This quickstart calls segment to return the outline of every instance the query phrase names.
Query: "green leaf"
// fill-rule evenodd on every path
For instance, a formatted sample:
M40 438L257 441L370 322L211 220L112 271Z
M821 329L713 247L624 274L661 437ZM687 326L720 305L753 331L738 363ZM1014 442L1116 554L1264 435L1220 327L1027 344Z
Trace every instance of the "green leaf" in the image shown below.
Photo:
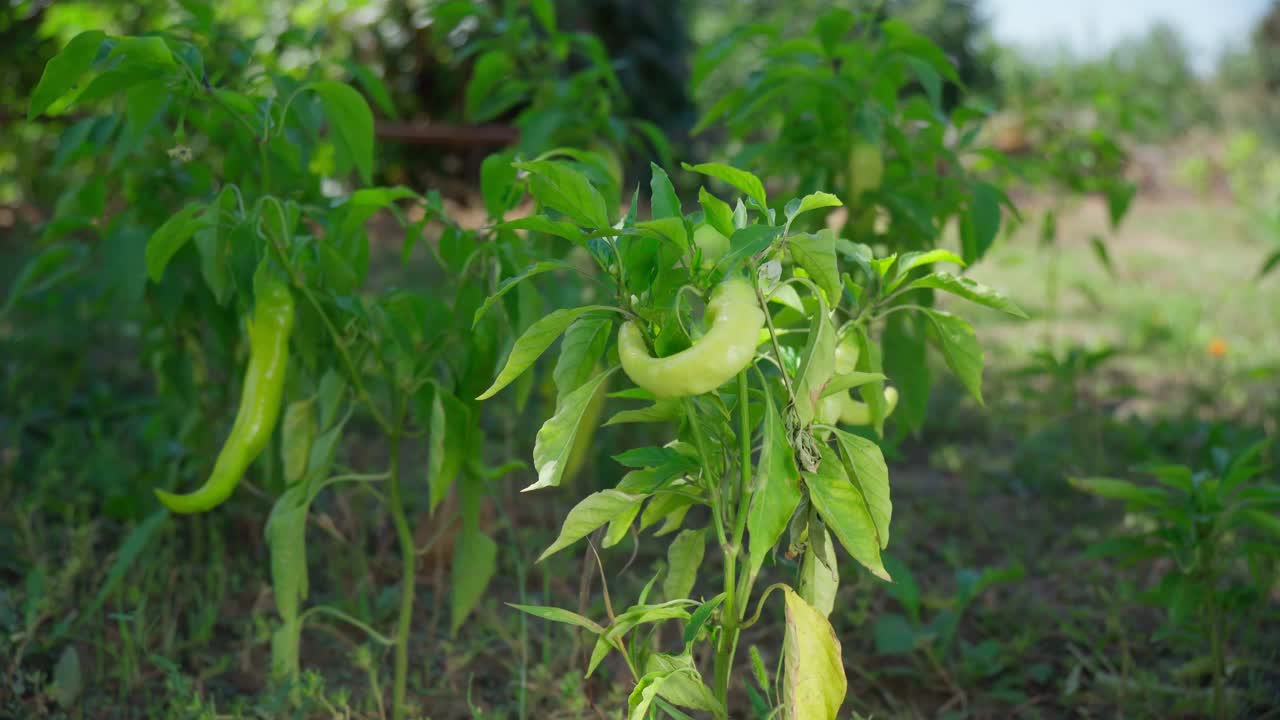
M653 220L638 222L635 226L636 230L651 234L663 241L671 244L683 254L690 251L690 243L686 227L682 219L678 217L666 217Z
M880 557L881 539L871 512L869 500L851 481L841 460L831 449L824 445L821 449L822 457L818 471L814 473L803 473L812 503L828 527L852 557L882 579L891 580Z
M713 273L717 278L722 278L734 272L751 257L767 249L782 232L782 228L763 225L750 225L737 230L730 238L730 250L717 262Z
M752 173L719 163L706 163L694 165L682 162L682 167L686 170L717 178L742 192L754 200L762 210L768 207L765 191L762 182Z
M950 251L941 249L936 249L927 251L912 251L904 253L896 259L896 275L892 282L887 285L886 292L892 292L905 281L912 270L922 266L939 262L948 262L964 267L966 264L964 260Z
M817 209L843 206L842 201L836 196L830 193L818 191L810 194L798 200L788 204L785 214L789 225L798 215Z
M317 433L314 408L315 402L314 397L290 403L286 409L281 424L281 450L283 473L287 484L292 485L302 480L306 472L311 447Z
M54 669L51 686L46 691L62 709L68 709L73 705L83 690L83 680L78 652L74 644L68 644L63 650Z
M1097 235L1093 235L1090 239L1090 245L1095 255L1104 268L1111 277L1116 277L1115 269L1105 243L1101 237Z
M961 235L963 252L963 256L967 264L971 264L984 255L994 241L1001 222L1000 202L1001 192L989 183L978 182L973 187L967 212L963 218Z
M548 260L535 263L518 275L506 278L498 285L493 294L486 298L480 307L476 309L473 318L473 328L478 324L480 320L495 302L521 282L532 277L555 270L573 270L574 266L567 262L556 260Z
M843 288L836 259L835 245L836 237L831 229L824 229L815 234L806 233L793 236L786 241L795 262L808 273L819 287L826 293L828 304L839 304Z
M935 111L940 111L942 107L942 81L940 75L929 63L914 57L906 57L905 62L924 88L931 105Z
M927 343L925 337L925 319L918 314L895 313L886 319L881 341L883 352L883 366L887 369L892 382L898 389L900 398L897 417L910 429L920 429L926 417L931 386L931 374L927 359Z
M583 317L575 321L565 332L556 365L553 371L553 381L557 390L556 403L560 404L568 394L575 390L588 380L597 369L608 343L613 324L610 318Z
M496 228L507 230L523 230L547 234L563 238L580 245L584 243L583 233L575 224L565 221L556 221L541 215L515 219L499 224Z
M752 574L757 573L786 529L801 499L800 475L784 424L772 400L766 399L762 429L763 437L761 453L757 467L748 518L748 555Z
M189 204L172 216L152 234L146 245L145 261L149 277L154 282L159 282L167 265L172 258L202 225L197 216L206 208L203 204Z
M482 597L496 569L497 547L495 541L473 524L464 522L462 530L458 535L454 546L453 569L450 579L451 609L451 633L455 635Z
M668 548L668 561L667 574L663 584L663 595L669 600L685 598L690 595L705 553L705 528L696 530L685 530L679 533Z
M632 495L611 489L591 494L578 503L567 515L557 539L537 558L539 562L582 539L598 528L629 512L644 499L644 495Z
M530 0L530 9L539 22L542 27L548 34L555 35L557 31L555 8L555 3L551 0Z
M1258 278L1264 277L1272 272L1275 268L1280 267L1280 251L1277 251L1267 258L1260 267L1258 274Z
M1084 478L1074 477L1069 479L1069 483L1078 490L1112 500L1118 500L1135 505L1151 508L1164 508L1170 503L1165 492L1157 488L1143 487L1124 480L1100 477L1092 477Z
M825 397L859 387L866 384L886 381L886 376L880 373L855 371L841 375L835 375L831 381L823 388L822 396Z
M55 102L69 93L92 64L106 35L100 30L89 30L77 35L57 54L48 61L36 86L32 92L27 117L31 120L43 113Z
M813 514L808 521L807 544L801 564L798 592L803 599L826 617L833 611L839 584L838 563L829 533L821 518Z
M887 547L892 510L887 466L880 448L876 443L866 438L837 429L835 435L841 456L844 461L849 480L861 496L874 524L881 549Z
M374 158L374 120L372 112L365 98L351 86L335 81L316 81L308 85L319 97L334 137L335 146L356 168L364 183L371 184Z
M807 424L813 421L818 403L823 395L823 391L834 375L836 339L835 330L829 318L826 301L818 297L818 307L812 315L806 346L801 356L801 363L796 376L798 380L796 387L796 409L801 423Z
M1029 317L1018 305L996 290L966 277L959 277L947 272L940 271L926 275L911 282L903 292L925 288L939 289L979 304L1025 319Z
M785 617L783 698L787 717L797 720L835 720L847 690L847 682L841 657L841 645L825 616L806 602L790 588L785 588Z
M1107 200L1110 225L1114 231L1127 213L1131 203L1137 192L1137 186L1131 182L1121 181L1108 186L1105 192Z
M635 505L611 520L602 541L603 548L609 548L614 546L627 536L633 523L641 508L641 503L636 503Z
M494 49L481 54L473 64L470 78L466 86L464 101L465 113L468 119L474 122L483 122L491 120L509 109L524 98L526 85L519 80L514 60L504 50Z
M701 631L717 608L723 603L725 596L723 592L701 604L691 615L685 627L683 637L685 651L689 652Z
M491 386L476 399L484 400L492 396L518 377L541 356L544 351L557 339L574 320L588 312L612 309L607 306L590 305L575 308L559 309L533 323L516 341L503 368Z
M545 422L536 435L533 454L534 468L538 476L537 481L523 490L528 491L558 485L568 463L574 446L574 441L580 430L581 420L597 390L617 370L616 366L594 377L566 396L550 419Z
M271 510L265 526L265 536L269 547L273 596L279 617L287 623L298 618L302 602L308 595L308 574L306 550L306 531L310 502L310 488L305 484L297 484L285 491L276 501Z
M388 89L384 81L367 67L357 62L346 60L341 64L351 73L362 88L373 100L386 117L396 119L398 114Z
M699 201L703 211L705 222L722 234L726 237L731 237L735 231L732 208L726 203L707 191L704 187L699 187Z
M682 212L680 200L666 172L656 164L651 162L651 217L655 219L668 218L682 218Z
M578 626L598 635L603 635L606 629L589 619L578 614L558 607L525 605L510 603L506 603L511 607L526 613L548 620Z
M481 164L481 192L487 213L491 218L501 221L504 217L518 202L522 193L521 184L517 182L517 171L513 164L513 152L503 152L488 155Z
M946 312L928 309L925 314L931 321L947 365L960 380L979 403L983 402L981 393L983 362L983 351L970 324L961 318Z
M468 444L466 440L471 426L470 411L459 399L436 383L429 388L424 388L424 392L431 390L431 402L427 417L428 437L427 482L429 501L429 509L432 513L445 498L463 466Z
M617 424L638 423L658 423L672 421L683 414L679 400L671 399L659 400L647 407L620 411L612 416L604 425L608 426Z
M582 226L595 230L610 227L606 201L586 177L565 163L547 160L518 163L516 167L531 174L530 189L535 198L543 205L563 214Z
M646 662L644 678L655 678L652 684L657 690L657 697L677 706L712 713L715 718L725 718L726 714L724 709L705 685L690 654L677 656L661 653L651 654Z

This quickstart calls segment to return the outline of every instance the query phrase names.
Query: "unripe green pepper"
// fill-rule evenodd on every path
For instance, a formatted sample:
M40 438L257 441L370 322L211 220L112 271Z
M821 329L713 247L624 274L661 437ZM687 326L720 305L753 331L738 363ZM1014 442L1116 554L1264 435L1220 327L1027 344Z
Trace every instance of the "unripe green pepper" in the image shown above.
M843 406L840 412L840 420L843 424L852 425L870 425L872 421L870 407L865 403L853 399L852 395L846 392L842 395L843 399ZM884 417L889 417L895 409L899 399L898 391L893 387L885 387L883 394L885 404Z
M706 309L705 320L710 329L690 347L669 357L655 358L650 355L640 329L632 322L625 323L619 332L618 349L623 370L635 384L660 398L681 397L712 392L753 362L764 317L751 283L743 278L730 278L721 283L713 292Z
M266 285L258 295L253 316L249 322L250 358L243 385L240 407L230 433L216 461L211 475L202 487L188 494L176 494L161 490L155 490L158 500L172 511L185 514L207 511L219 505L229 497L250 464L266 447L279 416L289 356L288 347L294 320L294 302L288 289L283 283L273 282Z

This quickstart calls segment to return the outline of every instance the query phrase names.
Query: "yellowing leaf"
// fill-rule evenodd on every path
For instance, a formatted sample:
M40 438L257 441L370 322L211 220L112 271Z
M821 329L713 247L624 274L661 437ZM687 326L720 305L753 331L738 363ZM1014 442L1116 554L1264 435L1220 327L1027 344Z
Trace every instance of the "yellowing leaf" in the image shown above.
M785 620L783 693L786 716L790 720L835 720L847 690L847 683L841 659L841 646L832 627L825 617L790 588L785 588Z

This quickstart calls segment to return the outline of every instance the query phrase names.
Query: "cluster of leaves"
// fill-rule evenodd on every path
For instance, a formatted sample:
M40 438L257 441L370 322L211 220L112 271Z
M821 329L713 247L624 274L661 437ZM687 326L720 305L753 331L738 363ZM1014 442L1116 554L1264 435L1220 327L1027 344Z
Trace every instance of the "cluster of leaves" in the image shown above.
M589 673L614 649L623 655L637 685L631 696L631 717L644 717L653 705L679 717L672 705L724 715L733 656L753 585L789 532L782 563L795 575L796 590L785 585L788 625L786 664L776 695L763 686L792 717L833 717L845 694L837 642L826 623L838 581L833 538L874 575L889 579L880 552L887 543L891 508L886 462L875 440L887 415L878 320L906 309L923 319L944 359L976 397L981 395L982 352L971 327L956 315L894 300L939 290L1020 316L1017 306L990 288L944 271L927 272L934 262L964 262L950 251L935 250L876 257L871 248L825 230L814 233L797 230L800 218L841 206L838 197L819 191L774 208L758 176L718 162L683 167L729 186L739 197L731 204L702 187L697 210L686 214L665 170L652 166L652 219L637 219L634 199L629 212L616 222L603 195L572 165L538 161L518 163L542 212L501 226L554 235L587 252L614 289L616 305L594 304L558 310L531 326L515 343L487 398L522 376L559 336L565 335L554 370L561 397L538 433L532 456L537 480L526 491L559 485L579 435L596 421L588 407L619 369L609 342L619 318L637 324L660 358L711 341L697 333L691 310L712 290L746 272L767 320L767 350L747 364L727 391L684 397L658 396L641 386L612 394L647 404L613 414L606 424L678 422L677 436L664 447L631 448L615 459L629 470L616 487L591 494L571 509L555 542L542 555L543 560L603 528L605 548L622 541L635 523L660 535L679 532L669 547L667 568L654 577L636 603L600 622L554 607L522 606L526 612L588 630L597 636ZM821 414L822 399L858 389L871 409L870 426L860 434L831 426ZM724 552L724 591L701 601L693 597L710 536ZM683 623L684 651L659 654L648 641L658 625L673 621ZM695 232L705 224L729 238L728 251L707 263ZM703 683L694 652L703 638L716 648L715 683ZM837 345L854 347L855 365L837 373ZM511 279L502 292L539 274L538 266ZM663 602L650 601L660 576ZM689 525L709 515L702 528Z
M984 113L964 105L947 112L943 106L943 84L961 84L953 64L938 46L897 18L880 21L873 15L832 8L818 16L808 34L781 41L776 24L762 22L744 25L699 53L692 79L710 105L695 131L719 125L737 145L732 162L756 167L800 194L825 187L843 199L848 207L844 233L852 240L897 251L928 249L938 244L943 228L954 219L960 221L962 258L970 263L982 257L993 241L1000 224L1001 208L1014 209L1001 190L966 169L978 159L999 165L1002 156L977 144ZM727 88L715 81L719 70L752 55L760 59L745 83ZM855 157L855 149L863 145L877 148L884 170L868 182Z
M1169 560L1158 583L1143 595L1145 600L1168 611L1168 625L1163 634L1188 639L1200 646L1208 638L1208 672L1215 682L1212 703L1215 717L1229 717L1229 704L1225 694L1229 642L1234 634L1265 605L1280 562L1280 485L1266 478L1271 470L1261 459L1266 446L1265 440L1233 456L1220 449L1214 450L1214 470L1196 472L1184 465L1154 465L1146 468L1156 484L1097 477L1072 479L1073 485L1084 492L1123 503L1132 515L1131 529L1096 545L1093 552L1132 563L1157 559Z
M561 29L554 4L549 0L528 3L503 3L501 11L466 0L455 0L433 7L432 30L440 47L456 48L450 60L455 63L470 60L470 75L465 89L464 116L472 122L484 122L511 115L520 132L519 148L529 155L564 146L618 152L629 146L642 151L646 142L663 158L670 157L666 136L651 122L630 117L628 98L603 42L593 34Z
M513 231L466 231L444 216L439 195L369 185L374 175L373 114L354 87L323 77L295 77L266 71L255 78L209 79L199 43L167 34L119 37L92 30L78 35L51 61L31 97L31 116L77 107L104 111L74 125L64 140L65 153L94 163L109 148L107 170L68 190L44 233L48 247L28 265L12 298L71 276L66 265L93 252L75 240L83 233L118 234L132 244L102 248L105 258L127 268L139 300L145 297L149 358L164 391L196 401L236 371L246 340L241 326L264 280L277 277L299 298L279 457L262 462L267 488L280 493L267 525L279 626L273 639L273 656L281 676L298 673L298 640L304 618L317 610L352 620L343 610L318 605L302 610L307 593L306 527L309 507L322 490L342 482L389 484L388 501L410 578L416 551L407 523L398 470L403 439L427 437L427 509L434 512L451 491L458 493L462 535L455 542L452 624L456 630L474 606L495 570L497 547L477 520L486 484L514 467L484 465L485 431L476 420L475 400L492 375L504 331L496 314L484 316L497 278L531 262L538 248ZM372 287L368 220L386 211L405 229L400 262L408 268L425 249L430 291ZM386 436L390 458L386 472L362 472L337 464L348 419L357 412ZM413 582L408 580L395 639L371 631L372 639L397 646L396 710L402 712ZM499 218L516 200L511 173L488 173L486 202ZM523 292L511 298L504 318L522 330L544 314L541 298ZM178 480L205 472L210 444L190 442L174 460ZM191 402L197 426L214 439L226 407ZM429 221L443 228L437 243L418 244ZM600 157L589 155L599 176L608 176ZM360 189L342 189L352 176Z

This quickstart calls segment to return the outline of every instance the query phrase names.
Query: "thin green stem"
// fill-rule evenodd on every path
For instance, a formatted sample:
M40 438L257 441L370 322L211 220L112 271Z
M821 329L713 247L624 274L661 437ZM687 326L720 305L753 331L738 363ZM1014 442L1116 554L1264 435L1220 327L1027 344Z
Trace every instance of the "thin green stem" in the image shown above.
M703 484L712 509L712 514L718 540L722 547L727 546L729 537L726 533L718 481L714 476L710 464L709 447L701 426L697 420L693 399L687 399L684 403L688 422L698 451L703 477Z
M390 452L389 507L399 542L402 562L401 599L395 638L394 677L392 711L394 720L403 720L405 716L405 702L408 670L408 645L411 626L414 597L416 555L412 534L405 511L401 490L399 457L401 437L399 424L390 435Z
M357 395L366 406L374 420L388 436L392 434L391 424L374 402L363 383L362 377L347 348L339 332L312 291L289 261L283 249L274 240L267 243L272 247L294 286L300 291L317 313L334 343L351 379Z
M334 617L362 630L372 639L381 644L389 646L395 644L395 640L380 633L364 622L334 607L323 605L317 605L309 608L300 615L298 621L301 625L311 614L325 614Z
M721 634L714 665L716 694L722 703L727 703L729 681L740 630L740 622L744 614L744 609L749 599L745 593L740 599L738 593L737 560L745 533L751 493L751 429L747 369L738 374L739 445L740 457L739 485L736 489L737 506L733 518L733 541L724 547L724 585L725 601Z

